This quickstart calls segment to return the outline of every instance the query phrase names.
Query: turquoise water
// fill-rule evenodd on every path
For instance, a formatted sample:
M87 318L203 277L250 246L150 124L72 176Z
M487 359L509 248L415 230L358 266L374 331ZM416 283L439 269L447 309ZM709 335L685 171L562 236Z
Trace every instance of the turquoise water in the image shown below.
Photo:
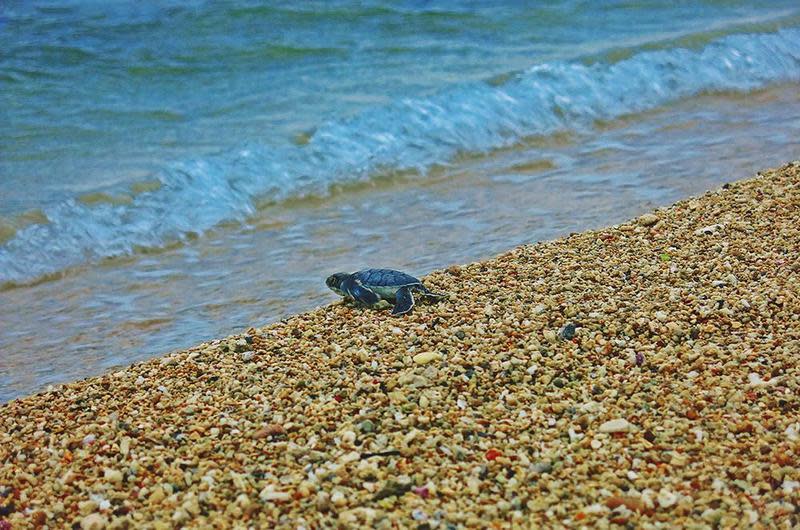
M707 1L703 2L531 2L499 7L469 2L320 2L283 6L246 2L11 2L0 5L0 382L0 400L235 330L237 326L259 324L330 300L318 280L331 268L389 265L409 267L416 272L483 257L513 245L605 223L798 156L798 84L800 80L800 7L794 2ZM407 231L425 230L425 240L404 240Z

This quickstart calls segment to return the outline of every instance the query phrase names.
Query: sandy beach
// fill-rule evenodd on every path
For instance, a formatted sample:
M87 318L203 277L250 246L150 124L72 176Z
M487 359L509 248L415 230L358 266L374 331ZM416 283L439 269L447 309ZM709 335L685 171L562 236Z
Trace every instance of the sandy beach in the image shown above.
M451 293L446 302L420 305L404 318L336 303L242 335L217 340L108 374L65 385L0 406L0 528L418 528L790 528L800 526L800 392L798 374L800 342L800 163L794 163L639 217L628 223L515 249L485 262L450 266L423 278L430 289Z

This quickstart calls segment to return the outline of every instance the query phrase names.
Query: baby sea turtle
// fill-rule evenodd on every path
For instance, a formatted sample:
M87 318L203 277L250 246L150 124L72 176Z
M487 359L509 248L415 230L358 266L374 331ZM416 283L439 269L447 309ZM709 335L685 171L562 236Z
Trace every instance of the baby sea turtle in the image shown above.
M438 300L448 296L444 294L433 293L424 286L419 279L399 271L388 269L367 269L350 274L346 273L337 273L330 276L326 279L326 285L332 290L339 295L365 305L372 306L377 304L382 300L393 301L395 304L391 314L396 316L408 313L414 306L414 292L426 299Z

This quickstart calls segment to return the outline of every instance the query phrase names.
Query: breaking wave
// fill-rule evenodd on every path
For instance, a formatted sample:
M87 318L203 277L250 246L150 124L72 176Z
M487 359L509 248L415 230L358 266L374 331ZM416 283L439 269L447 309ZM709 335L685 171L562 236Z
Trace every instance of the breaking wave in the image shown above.
M254 213L257 203L326 195L334 185L370 180L387 172L414 170L424 175L432 165L445 163L461 152L484 152L512 145L526 137L589 127L595 122L651 109L681 98L705 92L728 91L745 92L778 83L800 80L800 29L790 28L771 33L731 35L712 42L699 50L676 48L640 52L617 62L551 62L536 65L526 71L509 76L503 83L477 83L454 86L429 97L400 99L384 107L373 108L355 116L323 123L300 145L273 147L255 144L202 159L176 162L152 177L160 183L133 194L130 190L101 190L97 193L120 193L131 198L123 201L85 201L77 197L43 210L47 221L32 223L15 230L11 238L0 244L0 284L26 283L76 265L135 252L139 248L159 247L208 230L224 221L243 221Z

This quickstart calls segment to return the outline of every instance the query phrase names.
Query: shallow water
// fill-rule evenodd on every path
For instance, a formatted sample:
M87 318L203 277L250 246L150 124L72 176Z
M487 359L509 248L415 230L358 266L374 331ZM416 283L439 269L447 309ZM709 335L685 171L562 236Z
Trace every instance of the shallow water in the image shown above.
M514 245L550 239L576 231L613 224L649 210L797 157L800 147L800 92L791 84L747 96L706 96L685 100L672 107L599 125L594 133L529 139L511 149L461 161L432 178L400 177L346 190L326 200L309 200L263 208L245 224L219 228L212 234L166 250L139 254L70 272L64 278L0 292L0 317L7 327L0 338L2 398L8 399L50 383L71 380L214 337L260 325L337 299L324 287L323 278L331 272L386 265L422 274L452 263L465 263L488 257Z
M753 9L744 2L697 3L690 7L637 3L616 3L604 10L566 1L557 4L489 10L466 4L445 11L435 6L336 3L308 11L236 3L106 6L84 2L37 4L11 3L0 15L1 98L10 120L0 120L0 304L0 400L264 323L335 300L322 281L328 273L371 266L397 267L419 275L450 264L479 260L514 246L610 224L800 156L800 14L790 1Z

